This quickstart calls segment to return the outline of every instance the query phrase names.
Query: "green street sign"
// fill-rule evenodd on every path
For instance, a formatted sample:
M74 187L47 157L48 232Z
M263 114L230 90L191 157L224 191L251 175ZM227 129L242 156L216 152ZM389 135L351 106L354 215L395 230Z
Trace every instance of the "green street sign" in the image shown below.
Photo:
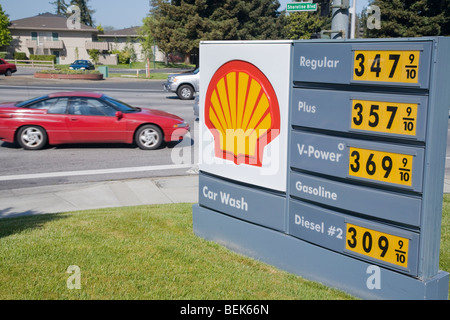
M317 3L288 3L287 6L287 11L317 11Z

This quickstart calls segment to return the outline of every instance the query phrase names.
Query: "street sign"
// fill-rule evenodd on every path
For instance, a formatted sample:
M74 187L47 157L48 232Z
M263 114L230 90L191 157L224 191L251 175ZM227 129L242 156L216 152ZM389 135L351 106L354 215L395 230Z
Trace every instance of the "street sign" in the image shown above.
M287 11L317 11L317 3L288 3L287 6Z

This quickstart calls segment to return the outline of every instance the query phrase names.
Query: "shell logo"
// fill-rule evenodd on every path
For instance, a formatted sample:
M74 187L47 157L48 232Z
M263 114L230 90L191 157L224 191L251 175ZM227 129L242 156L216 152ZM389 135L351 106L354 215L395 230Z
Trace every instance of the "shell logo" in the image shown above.
M210 81L205 98L205 124L214 136L214 148L216 157L233 161L236 165L245 164L261 167L264 148L274 140L280 134L280 111L277 96L269 80L258 68L249 62L238 60L234 60L226 63L217 70Z

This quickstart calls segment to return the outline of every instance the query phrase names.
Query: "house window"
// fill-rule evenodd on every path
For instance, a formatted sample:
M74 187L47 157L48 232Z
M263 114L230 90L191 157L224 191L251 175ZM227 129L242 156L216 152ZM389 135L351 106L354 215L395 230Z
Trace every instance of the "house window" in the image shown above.
M31 32L31 36L32 40L37 40L38 34L37 32Z
M59 34L57 33L52 33L53 42L54 41L58 41L59 39Z

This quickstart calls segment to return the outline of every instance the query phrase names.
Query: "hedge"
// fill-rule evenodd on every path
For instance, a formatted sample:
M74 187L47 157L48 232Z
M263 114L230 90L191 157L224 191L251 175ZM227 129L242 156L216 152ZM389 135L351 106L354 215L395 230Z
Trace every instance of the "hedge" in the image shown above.
M25 52L15 52L14 55L14 59L19 60L28 60L27 56Z
M31 54L30 57L31 60L44 61L52 61L56 63L56 56L54 55L41 55Z

